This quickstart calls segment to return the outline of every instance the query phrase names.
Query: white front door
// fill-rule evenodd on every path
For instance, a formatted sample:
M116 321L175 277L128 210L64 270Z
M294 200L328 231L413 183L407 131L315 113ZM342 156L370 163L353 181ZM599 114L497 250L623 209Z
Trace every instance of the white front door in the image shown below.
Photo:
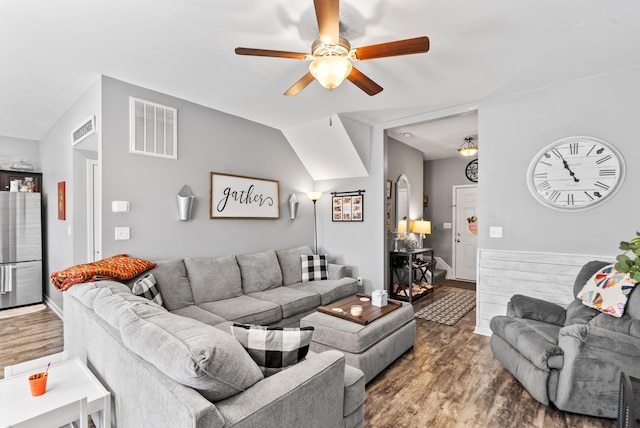
M478 190L477 185L468 185L466 186L454 186L454 207L453 205L455 223L453 248L454 252L453 256L454 262L454 275L455 279L476 281L477 250L477 228L478 224L476 215L477 211L477 200ZM475 216L476 221L473 221Z

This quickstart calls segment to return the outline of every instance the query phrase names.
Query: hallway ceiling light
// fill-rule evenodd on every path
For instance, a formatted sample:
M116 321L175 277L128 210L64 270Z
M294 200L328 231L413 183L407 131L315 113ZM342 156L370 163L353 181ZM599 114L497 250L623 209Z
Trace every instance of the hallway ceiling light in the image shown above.
M477 139L475 139L475 138L468 136L470 137L465 137L465 143L464 143L458 148L458 152L462 155L468 157L475 155L478 151L478 147L476 143L472 142Z

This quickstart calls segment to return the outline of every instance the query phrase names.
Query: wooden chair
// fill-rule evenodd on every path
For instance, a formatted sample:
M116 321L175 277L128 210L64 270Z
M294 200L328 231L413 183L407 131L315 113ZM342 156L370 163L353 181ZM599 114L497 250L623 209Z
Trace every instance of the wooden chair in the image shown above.
M616 428L636 428L637 425L634 408L633 390L630 377L623 372L620 373L620 381L618 401L618 414Z
M53 364L59 362L65 361L69 358L68 351L64 351L59 353L39 358L10 366L5 366L4 371L4 377L7 378L14 376L41 371L45 371L49 362Z

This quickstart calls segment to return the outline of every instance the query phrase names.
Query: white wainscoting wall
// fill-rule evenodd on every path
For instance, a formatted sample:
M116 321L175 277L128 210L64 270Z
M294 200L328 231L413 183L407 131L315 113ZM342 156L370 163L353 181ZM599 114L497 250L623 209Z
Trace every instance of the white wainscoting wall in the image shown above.
M521 294L542 299L565 306L573 300L573 287L575 278L583 265L592 260L614 261L616 256L598 256L566 254L504 251L480 249L478 253L478 278L476 296L476 333L486 335L492 335L488 324L493 316L506 314L507 303L514 294Z

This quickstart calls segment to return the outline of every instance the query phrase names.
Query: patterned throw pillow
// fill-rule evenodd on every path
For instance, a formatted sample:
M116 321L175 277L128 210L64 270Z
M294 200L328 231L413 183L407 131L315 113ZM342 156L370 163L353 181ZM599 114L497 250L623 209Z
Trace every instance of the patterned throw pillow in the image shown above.
M163 300L157 285L154 275L150 273L135 282L132 288L132 293L138 296L142 296L150 300L159 305L163 306Z
M582 300L584 305L619 318L623 316L625 308L629 295L636 285L636 281L630 278L629 274L620 273L614 269L614 264L604 267L593 275L586 283L576 297Z
M77 265L70 267L61 271L52 273L50 277L51 280L58 290L64 291L73 285L90 280L95 277L107 277L114 278L118 280L127 280L135 277L154 267L156 264L142 259L130 257L125 254L119 254L102 260L85 264Z
M232 335L236 338L261 369L265 377L272 375L303 360L307 355L314 328L310 327L294 328L272 327L234 323L231 328Z
M301 255L302 282L305 282L317 280L324 280L328 279L328 271L327 254L323 255Z

